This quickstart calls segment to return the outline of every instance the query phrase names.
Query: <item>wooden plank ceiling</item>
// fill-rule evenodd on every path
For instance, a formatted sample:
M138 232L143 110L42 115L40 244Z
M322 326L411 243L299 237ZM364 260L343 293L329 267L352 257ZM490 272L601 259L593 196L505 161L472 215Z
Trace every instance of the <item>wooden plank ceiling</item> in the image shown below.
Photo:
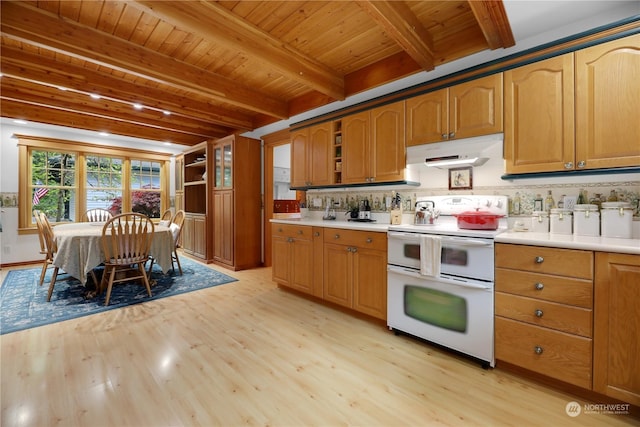
M188 145L266 125L357 93L483 50L510 47L515 42L501 1L194 1L115 1L85 0L9 1L1 0L1 83L0 108L2 116Z

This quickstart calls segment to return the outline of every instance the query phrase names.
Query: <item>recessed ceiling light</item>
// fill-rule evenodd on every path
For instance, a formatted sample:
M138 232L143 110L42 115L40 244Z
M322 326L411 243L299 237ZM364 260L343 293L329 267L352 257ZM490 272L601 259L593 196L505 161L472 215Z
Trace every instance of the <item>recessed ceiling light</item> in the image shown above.
M133 108L137 110L141 110L143 109L143 105L138 103L134 103L133 106Z
M97 94L91 94L90 97L94 99L96 99L96 100L101 98L101 96Z
M19 119L17 119L13 120L14 123L23 125L28 123L27 122L27 121Z
M171 146L172 144L171 142L167 141L166 141L162 143L164 144L163 145L167 146Z
M58 89L62 91L67 91L68 89L66 87L58 86Z
M163 114L169 116L167 115L171 115L171 112L167 110L165 110L164 109Z
M105 136L106 137L111 135L107 132L102 131L104 132L99 132L100 137L101 136Z

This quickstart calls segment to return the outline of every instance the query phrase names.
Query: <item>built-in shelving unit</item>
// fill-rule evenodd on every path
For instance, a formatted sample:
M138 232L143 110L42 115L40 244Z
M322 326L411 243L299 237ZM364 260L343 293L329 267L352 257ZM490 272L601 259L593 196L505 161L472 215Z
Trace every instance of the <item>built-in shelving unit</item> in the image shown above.
M184 154L184 208L186 212L206 214L207 184L206 176L207 170L207 161L206 144L190 152Z
M333 122L333 159L334 177L333 184L340 184L342 181L342 124L341 120L337 120Z

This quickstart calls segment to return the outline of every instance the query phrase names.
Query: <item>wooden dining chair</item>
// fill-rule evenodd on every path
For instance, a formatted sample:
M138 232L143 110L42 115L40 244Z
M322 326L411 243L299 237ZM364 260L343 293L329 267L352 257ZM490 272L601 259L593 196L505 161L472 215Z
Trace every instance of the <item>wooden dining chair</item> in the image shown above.
M172 219L173 215L171 209L168 209L164 211L160 218L160 221L169 221L169 224Z
M45 239L45 231L43 230L43 226L42 221L40 217L41 211L37 210L33 210L33 217L35 221L38 230L38 234L40 246L40 254L45 255L45 259L43 262L39 282L39 286L42 286L45 278L46 272L49 266L52 265L52 257L50 252L47 247Z
M93 208L95 209L90 209L85 212L82 217L81 222L105 222L112 218L113 216L110 211L100 208Z
M102 230L102 246L105 258L104 264L105 268L100 288L103 289L106 282L107 289L105 305L109 305L112 289L114 283L129 281L136 279L142 279L149 296L153 296L145 267L146 263L149 259L149 251L153 237L154 229L154 224L146 215L135 213L125 213L115 216L107 221ZM116 278L116 272L125 272L124 278ZM137 274L131 277L125 274L132 271Z
M55 241L52 227L45 213L43 212L39 212L38 219L38 226L42 229L42 233L45 246L47 252L46 257L46 266L43 271L44 273L49 264L54 266L53 271L49 286L47 297L47 302L50 302L56 281L63 279L58 277L60 271L59 267L55 266L52 262L57 251L57 247ZM41 275L41 281L45 277Z
M185 213L184 210L179 210L173 217L171 224L169 225L172 235L173 248L172 249L172 269L175 273L174 261L178 266L180 275L183 274L177 250L179 247L180 236L181 236L184 220ZM148 274L151 274L152 269L155 261L154 258L150 256L150 264L148 270Z

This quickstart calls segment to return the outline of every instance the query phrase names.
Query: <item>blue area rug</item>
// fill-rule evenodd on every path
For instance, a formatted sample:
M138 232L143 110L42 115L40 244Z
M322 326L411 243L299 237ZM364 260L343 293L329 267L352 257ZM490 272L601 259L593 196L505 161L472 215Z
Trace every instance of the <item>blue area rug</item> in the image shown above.
M0 333L4 334L80 317L126 306L233 282L237 280L210 268L201 265L184 257L180 257L183 275L178 274L177 265L175 274L171 269L165 276L158 267L154 266L151 279L156 282L152 287L152 298L147 295L145 287L138 282L114 284L111 296L110 306L104 307L105 293L91 299L86 299L87 289L74 278L56 281L51 301L46 301L49 283L53 269L49 268L43 286L38 285L41 267L9 271L0 289Z

